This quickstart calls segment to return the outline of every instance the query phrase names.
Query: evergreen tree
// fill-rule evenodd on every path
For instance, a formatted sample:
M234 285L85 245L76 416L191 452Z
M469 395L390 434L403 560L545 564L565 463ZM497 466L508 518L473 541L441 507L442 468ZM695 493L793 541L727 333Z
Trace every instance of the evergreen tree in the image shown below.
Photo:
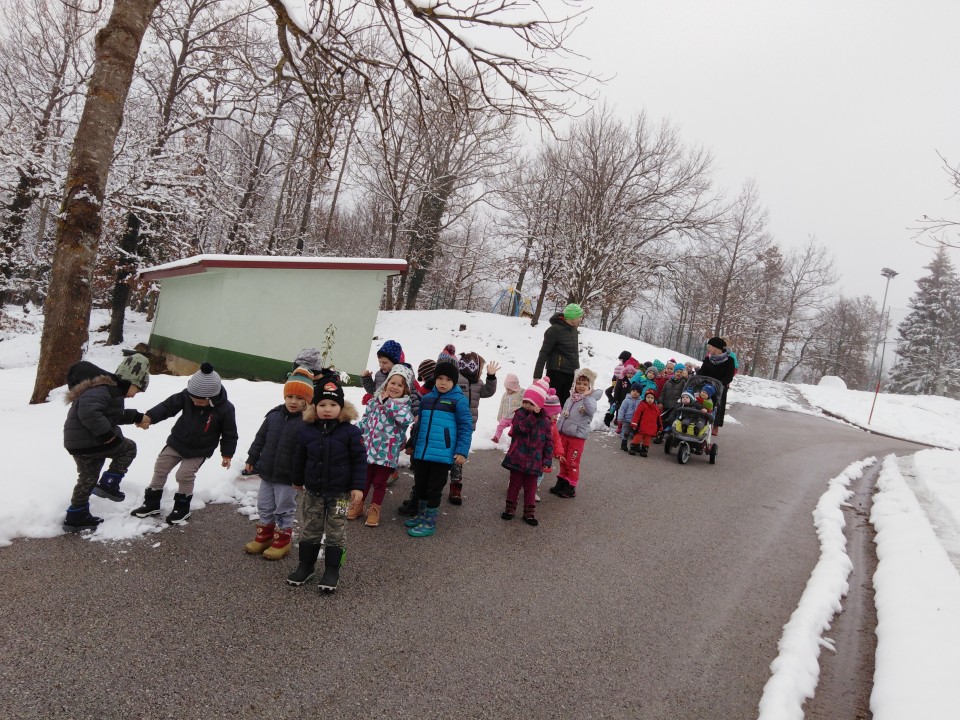
M909 394L939 395L960 399L960 293L960 281L945 248L940 246L928 267L929 274L918 281L918 289L909 303L910 312L898 327L897 361L891 373L891 391Z

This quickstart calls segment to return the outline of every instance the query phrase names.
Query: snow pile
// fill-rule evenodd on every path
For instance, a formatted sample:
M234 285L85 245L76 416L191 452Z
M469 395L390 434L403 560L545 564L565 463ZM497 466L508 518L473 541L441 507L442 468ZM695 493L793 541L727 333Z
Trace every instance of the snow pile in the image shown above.
M839 390L847 390L847 385L839 376L824 375L818 383L818 387Z

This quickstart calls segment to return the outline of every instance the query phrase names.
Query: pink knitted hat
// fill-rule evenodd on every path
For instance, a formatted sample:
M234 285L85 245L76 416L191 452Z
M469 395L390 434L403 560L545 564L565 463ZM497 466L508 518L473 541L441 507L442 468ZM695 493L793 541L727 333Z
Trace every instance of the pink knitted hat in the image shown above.
M534 381L532 385L526 390L522 398L523 401L529 401L539 408L543 409L549 389L549 378L545 377Z
M547 398L544 404L543 411L549 416L557 415L562 411L562 406L555 391L551 388L548 393Z
M504 387L507 389L515 392L520 390L520 385L519 378L514 374L510 373L506 375L504 382Z

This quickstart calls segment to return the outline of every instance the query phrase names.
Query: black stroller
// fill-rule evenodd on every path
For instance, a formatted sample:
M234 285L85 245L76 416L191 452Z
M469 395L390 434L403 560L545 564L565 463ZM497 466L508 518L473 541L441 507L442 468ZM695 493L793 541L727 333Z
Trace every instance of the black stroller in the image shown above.
M691 454L708 455L710 464L715 464L718 451L718 447L712 435L713 414L706 415L692 403L689 407L680 405L668 412L664 430L664 451L667 455L676 446L678 463L685 464L689 459ZM698 375L692 375L685 384L683 393L689 393L695 397L705 386L710 386L714 389L711 398L717 404L723 393L723 384L714 378Z

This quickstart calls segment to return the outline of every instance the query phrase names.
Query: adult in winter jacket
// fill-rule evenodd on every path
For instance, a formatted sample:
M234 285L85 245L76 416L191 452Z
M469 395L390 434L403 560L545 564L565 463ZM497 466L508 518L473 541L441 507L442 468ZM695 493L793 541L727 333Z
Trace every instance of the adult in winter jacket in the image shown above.
M534 378L539 379L545 374L549 376L551 385L556 391L561 403L565 403L570 394L575 379L574 372L579 366L579 337L578 328L584 316L584 311L580 305L572 303L566 306L563 311L552 316L549 321L549 326L544 333L543 342L534 369Z
M723 386L723 391L719 399L715 398L715 417L712 434L716 436L723 424L729 386L737 371L736 362L727 347L724 339L720 337L713 337L707 342L706 355L697 374L718 379Z

